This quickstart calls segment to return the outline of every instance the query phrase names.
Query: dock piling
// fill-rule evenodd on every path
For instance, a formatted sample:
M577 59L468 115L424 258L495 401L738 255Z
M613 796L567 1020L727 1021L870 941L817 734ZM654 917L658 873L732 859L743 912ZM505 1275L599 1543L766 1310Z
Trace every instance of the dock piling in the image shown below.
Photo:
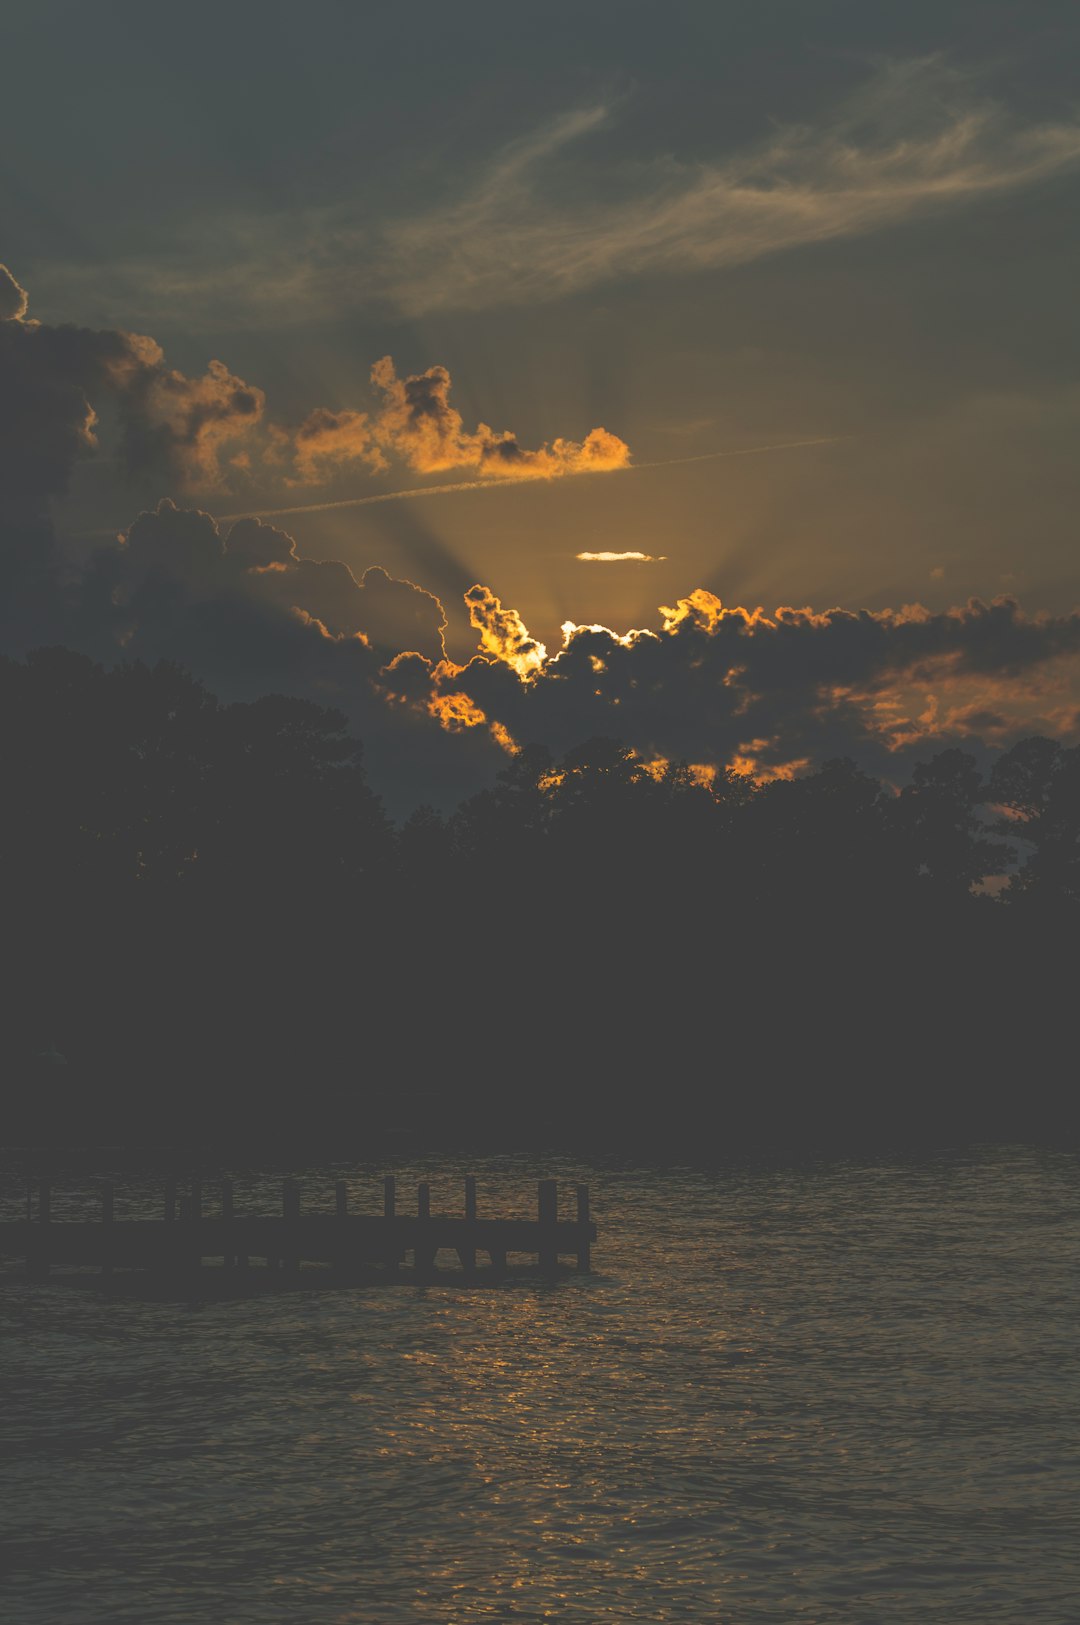
M294 1239L300 1212L300 1193L297 1181L292 1178L286 1178L283 1183L283 1216L288 1226L282 1265L294 1274L299 1273L300 1265L300 1258Z
M49 1181L43 1177L38 1183L37 1208L37 1227L29 1227L28 1244L28 1272L33 1280L43 1280L48 1277L50 1268L49 1238L48 1229L51 1218L51 1194Z
M202 1239L200 1233L202 1214L203 1187L201 1179L191 1179L188 1214L190 1240L187 1259L190 1266L196 1269L200 1268L202 1263Z
M113 1237L111 1233L115 1215L114 1202L114 1189L112 1181L104 1181L101 1188L102 1206L102 1224L107 1227L103 1239L101 1270L103 1274L111 1274L113 1265Z
M477 1219L476 1176L469 1175L465 1177L464 1216L469 1224ZM476 1272L476 1247L467 1245L458 1249L459 1261L463 1270L470 1275Z
M542 1230L548 1227L554 1228L557 1222L557 1181L550 1179L545 1179L538 1182L538 1220ZM539 1256L540 1268L547 1272L555 1272L558 1266L558 1248L544 1237Z
M417 1217L422 1227L414 1251L414 1261L417 1271L424 1275L430 1274L434 1267L436 1249L431 1246L426 1232L430 1229L430 1185L426 1182L422 1182L418 1185L417 1196Z
M221 1214L224 1232L224 1244L223 1263L225 1268L235 1268L238 1262L233 1246L232 1236L234 1213L234 1188L232 1179L224 1178L221 1183Z
M586 1274L591 1268L591 1250L589 1238L590 1212L590 1196L588 1184L577 1184L577 1221L582 1230L577 1252L577 1270Z

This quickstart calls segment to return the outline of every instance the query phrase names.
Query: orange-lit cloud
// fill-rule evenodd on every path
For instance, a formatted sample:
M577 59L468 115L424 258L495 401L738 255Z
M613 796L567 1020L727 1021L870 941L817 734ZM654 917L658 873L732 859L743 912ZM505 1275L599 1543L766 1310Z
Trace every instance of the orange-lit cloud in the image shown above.
M448 370L439 364L415 375L399 376L390 356L384 356L371 369L371 382L381 397L373 411L316 409L294 430L272 426L265 460L285 467L286 484L295 485L319 484L354 467L381 472L396 458L421 475L456 470L473 471L479 483L561 478L567 475L613 471L630 467L630 449L619 437L597 426L580 443L560 437L534 450L523 447L511 430L495 431L483 422L471 431L450 399L452 381Z
M133 384L127 423L129 454L149 461L156 450L186 489L212 490L222 483L221 453L226 446L249 435L264 413L265 392L242 381L219 360L211 360L206 373L193 379L158 362L146 368Z
M294 459L294 476L288 483L317 484L360 462L372 470L380 470L389 465L376 441L369 414L350 410L335 412L320 407L309 415L294 433L292 444Z
M420 473L436 473L455 468L474 468L483 477L554 478L574 473L614 470L628 466L631 457L627 444L603 428L594 428L581 443L560 438L535 450L524 449L511 431L496 431L481 422L474 431L466 431L461 413L450 403L451 377L445 366L434 366L422 373L400 378L389 355L375 364L370 377L384 398L373 424L374 439Z
M434 718L447 733L458 734L483 729L498 748L507 754L516 755L520 747L504 723L489 717L457 682L468 669L446 659L433 662L416 653L404 652L393 659L379 674L379 688L391 705L401 705Z
M516 610L504 609L499 599L486 587L475 585L464 596L471 624L480 634L480 648L482 652L506 664L525 681L542 668L547 657L546 645L532 638Z

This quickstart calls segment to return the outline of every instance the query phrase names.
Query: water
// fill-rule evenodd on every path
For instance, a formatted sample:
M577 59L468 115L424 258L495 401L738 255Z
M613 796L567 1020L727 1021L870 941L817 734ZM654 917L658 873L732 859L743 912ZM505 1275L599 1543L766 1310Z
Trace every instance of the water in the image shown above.
M600 1235L593 1278L481 1286L385 1287L295 1293L201 1306L122 1301L6 1279L0 1297L4 1349L3 1616L22 1625L210 1625L499 1621L662 1621L1059 1622L1080 1618L1077 1444L1080 1440L1080 1160L1017 1148L930 1160L703 1171L535 1166L526 1160L477 1160L482 1211L523 1212L538 1172L590 1180ZM395 1171L433 1180L433 1210L460 1208L460 1167L448 1161ZM117 1216L138 1210L160 1180L118 1187ZM307 1171L304 1200L330 1202L336 1169ZM377 1207L375 1169L351 1174L354 1205ZM251 1177L237 1197L270 1208L275 1187Z

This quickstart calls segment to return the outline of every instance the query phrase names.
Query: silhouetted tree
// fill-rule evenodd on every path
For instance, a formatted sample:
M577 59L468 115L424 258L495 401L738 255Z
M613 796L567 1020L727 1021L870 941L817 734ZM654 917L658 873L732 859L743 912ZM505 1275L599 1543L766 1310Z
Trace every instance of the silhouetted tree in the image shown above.
M979 815L986 795L974 757L954 748L936 754L929 762L915 765L909 785L904 787L892 808L893 823L904 849L904 867L909 879L947 897L968 898L974 885L988 875L1000 873L1016 859L1014 851L995 838L992 829Z
M1008 898L1055 907L1080 903L1080 747L1068 748L1039 735L1018 742L995 762L990 778L988 801L1003 813L996 828L1022 841L1028 849L1028 859L1012 878Z
M686 763L647 763L620 741L592 738L556 759L540 745L520 750L488 788L445 817L423 807L395 831L365 781L361 748L337 712L281 695L226 706L175 664L107 669L64 649L42 649L21 663L0 659L0 746L6 771L0 807L0 873L9 964L4 1016L9 1063L24 1081L11 1121L25 1133L120 1134L292 1138L309 1130L369 1132L413 1097L463 1128L509 1123L535 1139L569 1122L646 1139L724 1124L724 1133L838 1133L845 1122L952 1116L968 1132L988 1132L1012 1110L1031 1122L1041 1079L1056 1078L1077 958L1076 905L1080 898L1080 752L1036 737L1003 752L984 785L973 757L950 749L917 766L899 794L841 758L808 775L762 783L726 770L708 781ZM37 1076L32 1060L54 1043L72 1057L65 1075ZM1003 902L978 896L980 880L1013 870Z

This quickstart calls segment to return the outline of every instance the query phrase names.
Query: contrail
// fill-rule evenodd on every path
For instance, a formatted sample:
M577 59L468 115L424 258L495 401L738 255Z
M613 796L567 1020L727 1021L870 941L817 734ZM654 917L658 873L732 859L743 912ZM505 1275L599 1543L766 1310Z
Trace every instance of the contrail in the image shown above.
M397 501L416 500L433 496L469 491L502 489L507 486L538 483L536 476L521 475L439 484L300 505L284 506L213 515L217 522L231 522L247 518L270 518L338 510ZM582 470L562 478L573 479L587 475L629 473L644 469L660 468L711 460L757 455L777 451L834 443L851 437L840 435L820 437L734 449L724 449L696 455L628 464L621 468L602 470ZM91 538L113 537L117 532L117 526L85 534Z
M324 502L215 515L220 522L251 518L266 518L336 510L394 501L413 500L426 497L467 491L500 489L510 485L538 483L536 476L522 475L440 484ZM837 442L850 436L827 436L735 449L724 449L696 455L628 464L621 468L602 470L581 470L567 478L576 478L582 475L617 474L725 458L739 457Z
M627 465L626 471L637 469L665 467L722 458L746 456L788 449L833 443L850 438L847 434L803 439L788 442L776 443L744 448L719 450L707 453Z

